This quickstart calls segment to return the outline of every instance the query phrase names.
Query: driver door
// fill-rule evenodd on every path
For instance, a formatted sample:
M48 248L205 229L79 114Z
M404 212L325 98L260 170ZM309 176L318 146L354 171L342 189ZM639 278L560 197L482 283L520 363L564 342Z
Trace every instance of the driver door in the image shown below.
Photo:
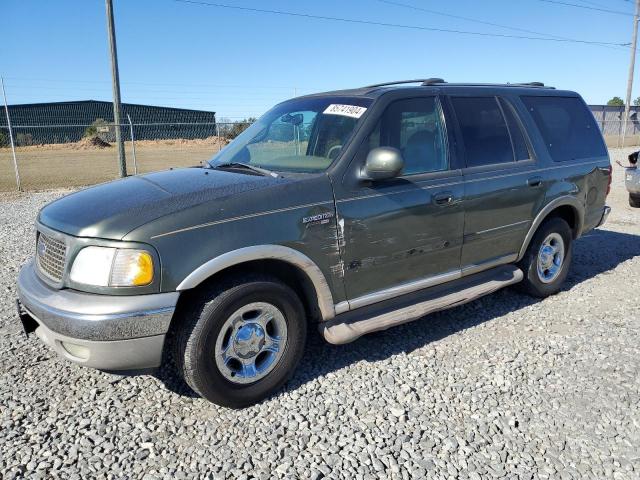
M436 96L422 96L414 98L396 100L389 103L377 124L360 147L353 162L356 169L362 168L369 150L386 145L397 148L403 153L404 167L397 178L378 181L360 181L336 194L339 233L343 234L344 281L350 308L355 308L460 277L460 262L464 220L462 201L464 189L460 170L452 167L442 106Z

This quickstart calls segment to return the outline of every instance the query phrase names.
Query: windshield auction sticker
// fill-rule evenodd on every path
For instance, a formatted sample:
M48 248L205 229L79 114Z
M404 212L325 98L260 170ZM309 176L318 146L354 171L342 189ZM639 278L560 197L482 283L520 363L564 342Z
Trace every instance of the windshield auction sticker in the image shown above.
M332 104L327 107L323 113L326 114L346 116L354 118L359 118L366 112L367 108L359 106L338 104Z

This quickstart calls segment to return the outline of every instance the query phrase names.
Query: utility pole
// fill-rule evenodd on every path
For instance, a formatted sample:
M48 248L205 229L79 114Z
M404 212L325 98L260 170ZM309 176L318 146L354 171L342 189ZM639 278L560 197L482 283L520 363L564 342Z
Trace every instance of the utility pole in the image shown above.
M631 46L631 56L629 68L624 117L622 140L622 147L625 148L625 140L630 109L634 72L636 52L637 43L638 25L640 10L640 0L635 0L635 11L633 19L633 30Z
M125 151L121 133L121 123L120 106L121 108L120 93L119 76L117 58L117 51L113 13L112 0L105 0L106 4L107 29L109 39L111 63L113 98L114 122L116 143L118 148L119 169L121 177L126 177L127 173Z
M12 152L13 161L17 187L18 191L22 191L21 183L17 161L13 133L5 90L3 77L0 77L0 82L4 101L5 111L10 140L10 144Z

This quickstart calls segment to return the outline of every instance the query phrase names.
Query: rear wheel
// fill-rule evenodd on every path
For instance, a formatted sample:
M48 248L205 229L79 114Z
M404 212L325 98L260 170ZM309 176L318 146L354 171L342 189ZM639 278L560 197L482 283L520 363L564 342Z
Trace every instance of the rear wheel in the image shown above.
M219 287L201 291L186 311L174 344L174 356L179 371L192 389L211 402L227 407L240 408L256 403L270 395L283 385L293 372L303 354L306 337L306 321L303 307L295 292L286 285L271 277L259 276L242 281L237 279Z
M630 193L629 198L629 205L632 207L636 208L640 208L640 196L632 195Z
M566 221L558 217L554 217L544 221L538 229L531 241L523 258L518 264L524 274L524 279L519 285L520 289L533 296L543 298L557 293L561 288L567 276L572 256L572 232Z

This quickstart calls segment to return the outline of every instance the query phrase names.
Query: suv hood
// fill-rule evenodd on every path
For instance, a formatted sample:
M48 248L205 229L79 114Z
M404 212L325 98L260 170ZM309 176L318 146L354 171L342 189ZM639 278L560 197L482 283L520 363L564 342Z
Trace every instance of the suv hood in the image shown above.
M51 228L74 236L113 239L120 240L129 232L142 225L161 217L205 203L218 200L247 191L269 187L275 184L287 182L287 179L200 168L186 168L130 177L99 185L71 194L49 204L41 210L38 219L43 224Z

